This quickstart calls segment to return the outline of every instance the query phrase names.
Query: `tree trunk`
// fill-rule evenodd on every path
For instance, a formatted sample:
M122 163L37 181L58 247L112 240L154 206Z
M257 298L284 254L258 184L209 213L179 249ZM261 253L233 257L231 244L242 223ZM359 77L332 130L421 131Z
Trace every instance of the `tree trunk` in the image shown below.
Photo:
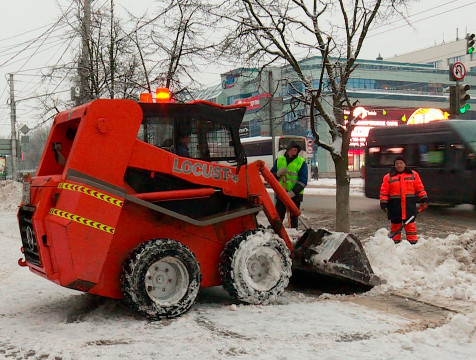
M334 161L336 173L336 231L341 232L350 232L350 206L349 199L350 177L348 173L347 156L343 158L335 158Z

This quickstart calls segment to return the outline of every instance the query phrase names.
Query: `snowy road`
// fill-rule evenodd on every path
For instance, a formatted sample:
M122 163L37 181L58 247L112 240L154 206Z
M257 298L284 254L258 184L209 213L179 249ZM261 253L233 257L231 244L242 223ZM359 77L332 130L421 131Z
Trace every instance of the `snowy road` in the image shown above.
M381 229L363 242L374 270L389 282L367 293L356 295L322 295L314 291L299 291L299 287L291 286L275 304L267 306L254 306L237 304L220 287L202 290L197 302L188 313L178 319L150 322L136 315L119 301L97 297L62 288L18 266L20 241L14 210L4 205L0 213L0 299L0 359L185 359L403 359L476 359L476 231L470 231L460 234L453 234L444 239L423 237L416 247L405 244L396 247L386 237L386 229ZM391 293L403 293L419 301L412 301ZM435 303L443 307L435 307L424 303Z

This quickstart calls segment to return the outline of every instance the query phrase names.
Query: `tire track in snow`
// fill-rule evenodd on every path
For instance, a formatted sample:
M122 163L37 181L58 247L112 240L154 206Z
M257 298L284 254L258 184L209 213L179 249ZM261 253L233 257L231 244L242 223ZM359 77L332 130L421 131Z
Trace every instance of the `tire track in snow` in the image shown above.
M210 320L205 317L206 316L200 315L195 318L195 322L201 327L213 333L222 337L235 338L235 339L246 340L254 340L254 338L247 336L228 330L221 328L220 328Z

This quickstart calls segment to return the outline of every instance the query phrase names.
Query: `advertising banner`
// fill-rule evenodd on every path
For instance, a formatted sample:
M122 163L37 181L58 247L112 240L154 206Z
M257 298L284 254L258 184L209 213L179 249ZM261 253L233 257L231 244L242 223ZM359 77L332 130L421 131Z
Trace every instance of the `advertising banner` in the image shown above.
M0 156L0 180L5 180L6 178L6 157L2 156Z
M371 128L382 126L395 126L406 125L406 121L416 109L414 108L386 108L364 107L358 107L354 109L361 118L356 122L356 126L351 134L350 147L361 148L365 147L368 134ZM350 111L345 109L344 112L344 117L347 121L357 114L350 114Z
M260 99L265 97L269 97L272 96L268 93L265 93L257 95L254 96L241 99L235 101L235 104L247 103L251 104L246 108L248 111L253 110L259 109L260 107Z

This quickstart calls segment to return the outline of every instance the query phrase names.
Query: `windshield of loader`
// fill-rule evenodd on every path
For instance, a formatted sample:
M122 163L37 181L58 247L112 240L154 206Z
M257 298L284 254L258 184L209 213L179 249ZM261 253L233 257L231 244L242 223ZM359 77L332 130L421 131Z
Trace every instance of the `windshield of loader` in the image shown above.
M230 127L207 118L205 114L185 111L183 106L180 111L175 111L170 105L165 112L165 107L156 108L162 110L151 113L146 112L138 135L138 139L181 156L208 161L236 161L235 147Z

